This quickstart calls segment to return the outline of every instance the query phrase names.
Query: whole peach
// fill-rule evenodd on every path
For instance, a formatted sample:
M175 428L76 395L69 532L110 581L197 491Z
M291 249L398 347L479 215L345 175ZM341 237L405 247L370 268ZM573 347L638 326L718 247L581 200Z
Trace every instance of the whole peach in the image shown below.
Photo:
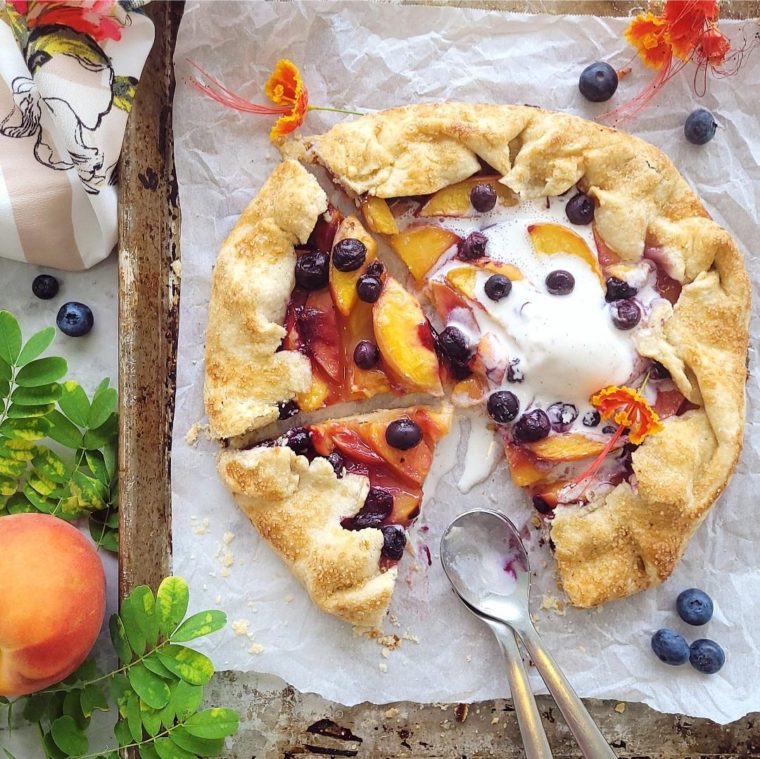
M105 578L103 567L95 549L77 529L60 519L45 514L18 514L0 518L0 695L17 696L38 691L67 677L84 661L98 637L105 611Z

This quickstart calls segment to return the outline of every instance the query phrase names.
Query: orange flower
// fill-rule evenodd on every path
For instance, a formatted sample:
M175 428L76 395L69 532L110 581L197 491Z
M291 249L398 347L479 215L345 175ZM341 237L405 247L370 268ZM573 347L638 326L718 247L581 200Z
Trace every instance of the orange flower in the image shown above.
M280 143L285 136L302 125L308 112L313 110L328 111L353 115L363 114L345 109L310 105L308 92L297 66L289 60L281 59L277 63L265 86L265 94L274 105L270 106L251 103L230 90L192 61L188 61L202 76L205 82L195 78L188 79L188 83L203 94L225 106L242 112L266 115L277 115L278 118L270 132L270 140L274 143Z
M714 21L718 16L718 9L717 0L666 0L663 16L667 26L667 37L672 51L675 56L684 61L688 60L696 45L698 37L703 30L707 21Z
M625 36L629 43L635 47L639 56L646 65L652 68L659 69L668 64L672 56L671 50L666 37L667 24L664 18L656 16L650 12L638 14L631 22L625 32Z
M603 419L613 421L621 427L629 429L628 438L633 444L639 444L649 435L663 430L658 415L642 395L637 391L628 387L610 386L600 391L591 398L592 405L598 409Z
M709 65L714 67L719 66L723 63L727 54L731 47L729 40L713 25L712 25L702 33L698 39L697 48L697 56L700 61L704 61Z
M265 86L265 95L276 105L281 106L286 105L289 109L286 113L279 117L270 132L270 141L279 142L288 134L303 124L309 108L308 101L308 91L303 82L299 70L290 60L282 59L277 62L273 72Z

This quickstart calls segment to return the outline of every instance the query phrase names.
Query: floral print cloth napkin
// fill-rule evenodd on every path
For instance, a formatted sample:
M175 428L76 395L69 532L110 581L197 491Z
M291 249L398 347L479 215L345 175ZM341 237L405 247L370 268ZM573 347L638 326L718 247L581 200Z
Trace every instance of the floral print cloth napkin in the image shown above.
M127 120L140 74L154 39L153 23L139 11L144 0L117 2L113 0L0 0L0 256L67 270L85 270L109 255L117 240L117 197L118 161Z

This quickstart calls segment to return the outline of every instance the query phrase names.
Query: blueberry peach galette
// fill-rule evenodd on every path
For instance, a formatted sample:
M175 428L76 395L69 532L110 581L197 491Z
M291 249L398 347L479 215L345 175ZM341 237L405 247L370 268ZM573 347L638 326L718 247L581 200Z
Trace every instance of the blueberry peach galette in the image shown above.
M448 432L453 407L467 410L502 441L513 482L525 489L550 536L561 584L573 604L586 608L648 588L668 577L691 536L727 483L740 451L744 419L745 362L748 339L749 285L742 258L731 236L713 221L668 159L654 147L631 136L570 116L528 107L444 104L393 109L341 124L325 134L285 145L286 157L244 212L220 252L214 274L206 352L206 404L211 430L229 443L220 458L220 474L258 530L286 560L320 607L360 626L377 625L387 609L409 526L417 514L436 442ZM409 408L315 423L311 413L323 407L412 394ZM289 430L278 437L254 443L250 433L280 418ZM334 204L305 165L319 164L332 179ZM388 270L401 261L408 272L395 278Z

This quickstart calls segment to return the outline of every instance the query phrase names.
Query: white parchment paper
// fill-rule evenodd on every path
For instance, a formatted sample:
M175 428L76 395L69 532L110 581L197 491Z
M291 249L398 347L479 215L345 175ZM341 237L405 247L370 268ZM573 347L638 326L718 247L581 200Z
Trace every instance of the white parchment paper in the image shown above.
M433 555L430 567L421 548L417 561L405 557L387 628L401 640L396 650L354 634L348 626L317 611L281 561L255 533L216 478L214 444L202 439L192 447L184 437L202 416L203 344L212 265L218 248L242 210L280 158L268 141L269 118L234 113L202 97L184 83L190 58L238 92L261 103L264 82L278 57L289 57L301 67L314 104L371 109L444 99L535 104L592 118L607 107L584 102L577 89L578 72L589 62L602 58L621 68L632 55L622 36L625 19L509 15L471 10L335 2L251 3L187 3L176 50L175 150L182 209L182 300L173 466L174 569L190 581L195 605L223 607L234 624L207 646L218 668L261 671L279 675L298 688L349 704L365 700L470 701L508 694L492 635L453 600L436 555L441 530L456 513L477 504L497 506L523 524L531 514L525 500L507 481L503 462L491 479L464 497L455 487L462 445L454 435L440 449L435 467L440 472L455 466L427 496L416 542L428 546ZM760 707L757 667L760 644L760 524L755 496L760 488L757 357L753 346L748 411L748 440L736 476L689 546L682 563L662 587L595 611L553 609L557 596L550 553L532 538L532 562L536 572L535 615L546 642L582 696L642 701L655 708L728 722ZM754 55L735 79L711 81L708 95L698 102L691 89L692 71L686 69L629 129L663 148L697 190L714 216L741 240L756 288L760 267L753 253L758 241L760 54ZM692 638L713 637L725 647L728 662L720 673L709 678L686 666L676 669L657 662L648 645L653 630L670 625ZM690 585L705 588L716 601L716 614L707 627L688 629L674 614L675 595ZM684 141L682 128L685 117L698 103L714 110L721 127L712 143L699 149ZM634 62L633 73L621 82L617 103L639 91L651 74ZM335 123L340 115L311 113L306 129L317 134ZM741 35L741 23L721 23L730 35ZM760 326L754 311L753 332Z

